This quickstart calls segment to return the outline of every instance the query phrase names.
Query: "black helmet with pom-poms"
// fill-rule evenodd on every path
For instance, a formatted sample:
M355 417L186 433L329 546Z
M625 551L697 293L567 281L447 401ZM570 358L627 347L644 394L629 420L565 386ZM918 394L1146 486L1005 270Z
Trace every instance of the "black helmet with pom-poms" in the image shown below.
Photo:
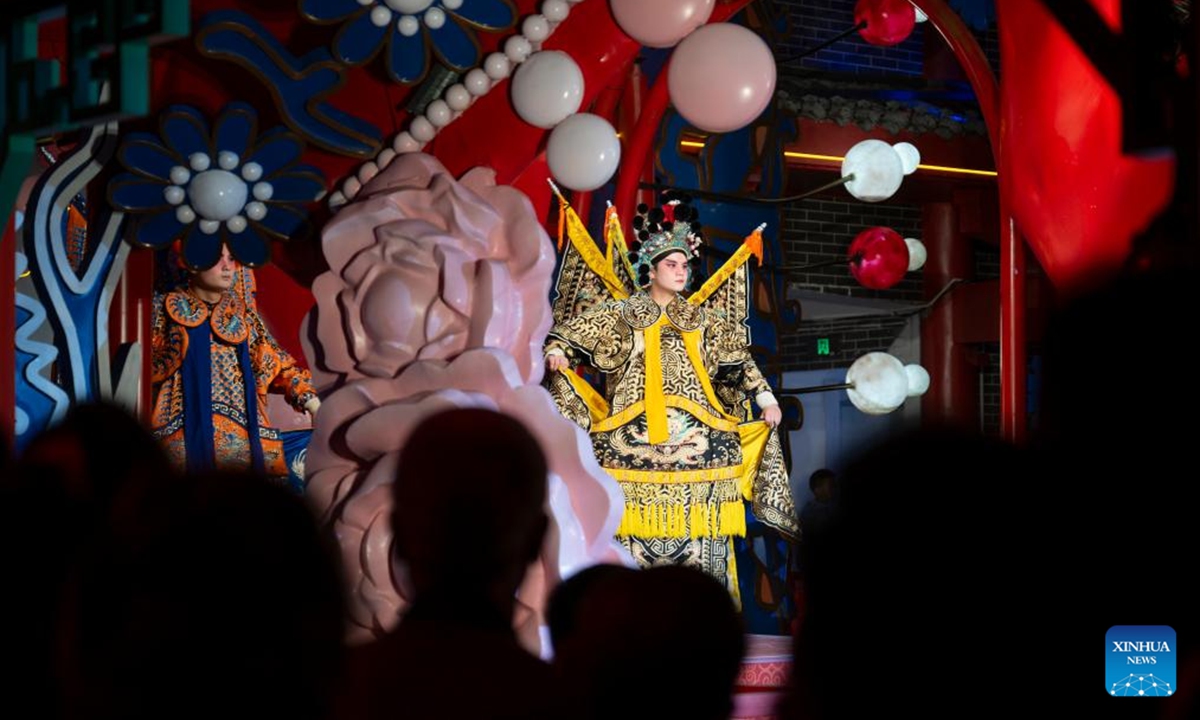
M654 263L671 252L681 252L691 261L697 259L699 246L703 242L698 210L690 205L691 197L677 190L668 190L662 195L664 206L651 208L645 202L637 206L637 215L631 222L638 240L630 245L629 260L636 269L639 284L644 287L649 284L649 272ZM698 273L693 263L691 275L693 282Z

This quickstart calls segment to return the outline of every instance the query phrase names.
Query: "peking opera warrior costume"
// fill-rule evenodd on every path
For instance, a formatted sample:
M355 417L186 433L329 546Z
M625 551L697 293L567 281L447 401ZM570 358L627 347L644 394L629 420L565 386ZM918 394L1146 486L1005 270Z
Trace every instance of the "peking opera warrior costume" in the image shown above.
M215 305L205 302L192 293L186 283L167 293L156 293L152 323L152 378L154 399L151 429L178 469L197 472L213 469L255 470L282 484L295 485L285 454L283 434L271 426L266 410L267 392L283 393L290 405L303 413L305 403L316 396L309 373L271 337L257 311L253 270L239 266L233 285Z
M565 354L573 368L592 368L603 380L603 395L577 373L566 370L551 374L546 382L561 412L589 432L599 464L617 480L626 499L617 537L642 566L679 564L700 568L724 583L736 599L739 595L732 539L746 535L745 502L761 522L795 539L799 530L778 433L752 418L750 397L763 406L775 403L769 386L750 355L748 258L761 258L761 228L709 279L686 299L680 294L663 309L644 290L652 263L672 252L681 251L692 261L698 259L699 229L693 208L675 198L661 210L641 207L633 225L640 238L628 255L619 222L611 207L605 219L606 252L601 252L569 205L560 197L560 248L566 240L553 308L555 324L546 341L546 354Z

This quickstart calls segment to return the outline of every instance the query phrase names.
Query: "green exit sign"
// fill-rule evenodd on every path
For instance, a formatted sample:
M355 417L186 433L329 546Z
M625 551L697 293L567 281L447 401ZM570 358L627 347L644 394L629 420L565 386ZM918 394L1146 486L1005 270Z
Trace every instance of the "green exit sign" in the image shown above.
M830 355L830 342L828 338L817 338L817 355Z

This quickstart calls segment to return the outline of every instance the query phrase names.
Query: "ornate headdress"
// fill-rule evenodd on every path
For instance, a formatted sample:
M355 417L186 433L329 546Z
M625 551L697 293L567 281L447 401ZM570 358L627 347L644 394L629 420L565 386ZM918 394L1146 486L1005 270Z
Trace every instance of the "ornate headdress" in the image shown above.
M629 259L637 274L637 282L642 288L650 284L649 272L655 262L673 252L682 252L689 261L688 286L694 286L699 280L699 248L703 240L697 211L690 203L689 196L669 190L663 197L665 204L661 207L651 209L645 204L640 204L632 224L637 239L630 244Z

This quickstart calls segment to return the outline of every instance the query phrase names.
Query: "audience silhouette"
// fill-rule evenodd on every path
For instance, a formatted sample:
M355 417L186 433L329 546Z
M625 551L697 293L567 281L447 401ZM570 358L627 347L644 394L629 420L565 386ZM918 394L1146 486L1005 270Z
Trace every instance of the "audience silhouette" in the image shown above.
M513 630L514 595L530 564L538 557L549 521L545 511L547 467L541 447L525 427L510 417L485 409L454 409L429 417L413 431L401 452L393 490L392 522L397 570L412 601L396 629L375 642L352 650L339 707L340 720L408 717L539 718L551 716L553 704L550 666L521 647Z

